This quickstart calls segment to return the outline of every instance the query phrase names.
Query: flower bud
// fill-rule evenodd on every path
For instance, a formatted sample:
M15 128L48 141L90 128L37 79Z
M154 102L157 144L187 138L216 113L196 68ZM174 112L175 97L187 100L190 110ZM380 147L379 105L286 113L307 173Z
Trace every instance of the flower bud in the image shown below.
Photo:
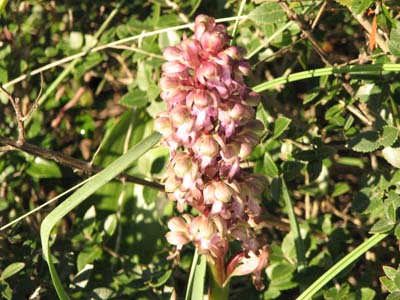
M172 127L170 121L168 117L159 117L155 120L154 125L154 129L158 132L159 132L164 136L168 136L172 134Z
M232 196L232 191L230 187L222 181L216 181L214 184L215 189L214 193L215 197L216 200L222 202L229 202Z
M189 113L185 107L183 106L177 106L173 108L170 114L170 117L174 125L177 126L181 125L187 121L190 117Z
M162 69L164 73L168 73L171 74L183 72L187 67L177 61L167 61L169 62L165 62L162 66Z
M182 51L176 47L168 47L163 50L163 54L164 58L168 61L174 61L179 59L181 55Z
M179 78L176 77L164 76L160 79L159 84L160 88L164 90L174 90L180 87L181 83Z

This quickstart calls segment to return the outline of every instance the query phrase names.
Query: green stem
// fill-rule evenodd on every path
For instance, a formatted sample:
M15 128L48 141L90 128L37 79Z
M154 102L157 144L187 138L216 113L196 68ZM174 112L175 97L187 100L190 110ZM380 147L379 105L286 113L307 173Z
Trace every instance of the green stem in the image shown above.
M294 211L294 209L289 193L284 179L281 176L281 182L282 186L281 190L282 192L282 196L285 202L290 223L291 233L293 237L295 246L298 266L298 272L304 269L306 265L306 259L304 246L299 227Z
M209 295L209 299L228 300L229 298L229 283L228 283L224 286L222 286L224 281L225 281L225 272L224 257L223 257L219 259L218 258L215 264L207 264L209 265L210 273L209 292L208 297Z
M376 75L377 73L380 75L384 75L384 72L400 71L400 64L374 64L370 65L353 65L338 67L329 67L311 70L304 71L277 78L273 80L263 83L253 87L254 92L261 92L276 87L276 86L305 79L319 77L336 74L348 73L352 74L369 75Z
M230 42L230 45L232 45L234 37L235 37L237 30L239 22L240 19L239 18L241 15L243 11L246 1L247 0L242 0L239 8L238 15L237 14L238 18L238 19L236 19L232 33L232 38Z
M310 300L312 296L322 289L321 288L362 255L389 235L388 233L377 233L372 236L361 244L338 262L320 277L301 294L296 300Z

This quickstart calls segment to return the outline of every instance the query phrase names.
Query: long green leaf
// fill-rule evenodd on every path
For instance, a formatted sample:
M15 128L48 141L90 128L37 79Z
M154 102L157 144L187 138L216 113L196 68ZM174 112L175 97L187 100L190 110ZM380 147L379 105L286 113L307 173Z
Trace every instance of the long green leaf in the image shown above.
M206 259L204 255L199 256L197 249L196 250L192 262L191 270L190 272L187 289L186 291L185 300L203 300L206 269Z
M322 287L335 277L357 259L382 240L388 236L388 234L377 233L372 236L353 250L347 255L338 262L309 286L296 300L311 300L313 295L314 295L323 288Z
M8 1L9 0L0 0L0 13L3 11Z
M65 300L69 298L61 283L51 258L49 242L51 231L61 219L96 191L126 169L127 169L129 165L143 155L157 143L160 139L160 133L154 133L153 134L141 141L127 152L112 163L102 171L92 177L92 179L75 192L63 202L54 209L42 222L40 231L42 248L44 257L48 264L55 289L60 299Z

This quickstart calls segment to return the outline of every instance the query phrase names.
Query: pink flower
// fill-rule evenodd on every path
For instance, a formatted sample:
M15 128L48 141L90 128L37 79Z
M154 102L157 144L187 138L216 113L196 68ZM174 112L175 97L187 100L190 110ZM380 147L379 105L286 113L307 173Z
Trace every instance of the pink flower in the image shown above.
M255 107L259 102L259 95L247 88L243 78L250 73L250 64L243 58L245 51L241 48L228 45L229 37L225 26L215 23L214 18L202 15L196 17L194 37L190 38L184 37L183 41L175 46L164 49L164 56L167 61L162 67L163 72L159 84L162 91L160 96L167 103L167 111L160 114L155 122L155 129L163 135L162 142L170 148L171 157L163 179L168 197L177 203L178 211L182 213L187 208L193 207L199 214L195 217L184 214L180 217L173 217L168 223L169 231L166 236L168 242L176 247L176 256L185 244L192 242L201 254L205 255L210 263L218 267L218 281L221 285L233 276L253 274L256 287L261 287L261 274L268 261L268 251L259 238L254 230L261 208L259 204L261 195L265 182L262 177L250 174L241 169L241 163L250 156L252 149L259 143L259 135L263 129L262 124L255 119ZM225 270L225 255L229 252L229 240L238 240L241 244L241 249L230 262Z

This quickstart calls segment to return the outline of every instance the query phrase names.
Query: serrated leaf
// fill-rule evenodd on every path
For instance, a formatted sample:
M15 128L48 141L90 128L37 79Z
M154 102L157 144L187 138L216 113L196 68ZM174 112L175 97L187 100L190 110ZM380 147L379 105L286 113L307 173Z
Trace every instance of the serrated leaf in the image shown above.
M381 219L383 220L380 220L372 226L372 227L369 232L372 233L384 233L389 231L394 228L395 224L394 224L390 221L385 219Z
M25 263L21 262L17 262L9 265L4 269L0 276L0 278L4 280L16 274L22 270L25 266Z
M252 10L248 16L248 17L256 23L260 25L271 24L281 22L285 20L286 20L286 15L280 5L276 3L271 2L267 2L257 7L253 10Z
M389 51L394 55L396 56L400 56L400 22L396 22L396 25L398 26L393 27L390 34L390 38L388 44Z
M374 131L368 131L360 133L348 143L348 147L353 150L359 152L370 152L374 151L379 148L381 144L379 140L379 136L378 132Z
M396 275L397 270L395 268L388 266L383 266L383 270L385 274L389 279L393 280L395 275Z
M278 168L272 158L267 151L266 153L265 151L264 158L264 170L266 175L272 177L276 177L279 175L279 171Z
M393 145L396 141L398 137L398 130L396 127L390 126L385 126L383 129L383 130L380 141L382 146L387 147L389 147Z
M274 124L274 129L272 138L275 139L277 138L287 129L291 122L291 119L285 117L281 117L277 119Z
M400 168L400 148L387 147L382 150L383 157L387 160L386 161L389 163L393 166L397 168Z
M130 108L139 107L145 107L148 101L147 93L136 89L136 90L129 92L123 96L120 100L120 103L125 106Z

